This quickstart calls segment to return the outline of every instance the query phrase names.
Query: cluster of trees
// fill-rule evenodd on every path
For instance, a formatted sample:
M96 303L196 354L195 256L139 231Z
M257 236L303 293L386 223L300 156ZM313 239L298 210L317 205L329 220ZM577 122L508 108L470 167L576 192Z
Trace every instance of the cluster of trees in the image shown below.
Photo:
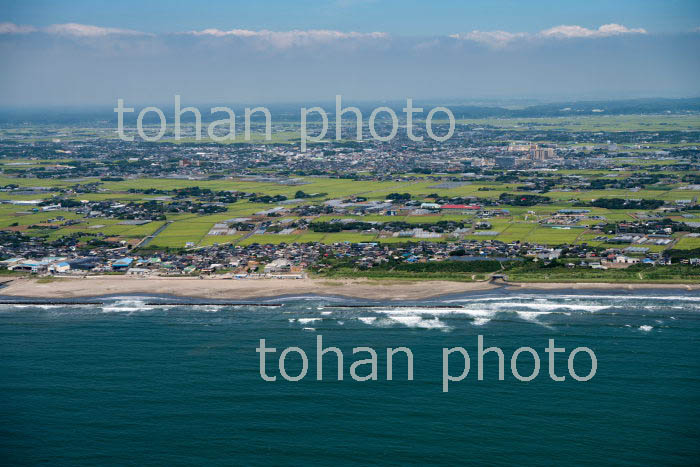
M253 194L249 199L251 202L266 203L276 203L287 200L287 197L283 195L277 195L273 196L257 194Z
M141 189L131 188L127 190L130 193L134 193L153 194L164 195L169 193L169 191L165 190L157 189L153 188Z
M504 204L515 206L533 206L539 204L546 204L551 202L551 198L545 196L530 194L521 195L521 194L502 193L499 197L499 201Z
M47 200L45 200L39 203L39 206L48 206L58 204L64 208L68 208L79 207L83 204L81 202L73 199L69 199L59 198L54 197Z
M140 193L152 195L164 195L173 194L175 199L181 199L191 197L196 197L200 198L204 201L225 203L230 204L237 202L239 198L244 193L223 190L219 191L213 191L207 188L201 188L198 186L170 190L164 190L152 188L140 189L132 188L127 191L130 193Z
M402 193L404 194L396 193L391 193L385 197L388 199L400 201L407 201L411 199L411 195L408 193Z
M176 198L193 197L197 197L207 195L211 195L213 190L206 188L201 188L198 186L189 187L174 189L173 192Z
M313 198L325 196L328 194L326 193L320 193L308 194L301 190L298 190L295 194L294 199L300 199Z
M666 251L665 254L672 259L671 260L676 262L685 259L696 258L700 258L700 248L695 248L693 249L671 249Z
M333 223L327 222L314 222L310 224L310 229L315 232L334 233L340 232L344 230L367 230L375 227L378 225L370 223L357 221L359 222L354 222L345 223L337 222Z
M480 275L497 272L509 266L511 262L502 263L496 260L454 261L428 262L415 262L411 263L394 261L373 266L359 265L350 260L329 258L318 264L314 269L318 272L328 276L386 277L439 278L470 279L475 273Z
M609 209L630 209L651 210L656 209L664 205L664 201L653 199L634 199L612 198L602 198L594 200L590 204L591 206Z
M400 263L396 265L380 265L374 269L390 268L397 271L416 272L441 273L457 273L462 272L485 273L495 272L501 270L501 262L494 260L476 260L472 261L449 261L417 263Z

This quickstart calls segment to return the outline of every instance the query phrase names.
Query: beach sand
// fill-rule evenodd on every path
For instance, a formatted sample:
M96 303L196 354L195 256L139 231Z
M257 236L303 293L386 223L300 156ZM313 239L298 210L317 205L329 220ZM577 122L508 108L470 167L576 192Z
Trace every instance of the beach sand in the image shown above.
M505 284L485 282L367 280L357 279L270 279L248 280L183 278L179 277L166 278L158 277L149 278L120 276L90 276L83 278L62 278L47 282L28 278L14 279L0 290L0 295L8 297L22 297L63 299L120 294L162 294L186 297L218 299L246 299L290 295L337 295L356 298L390 300L402 300L421 299L451 294L488 290L500 287ZM597 283L508 283L505 287L543 290L566 289L606 289L629 290L652 289L672 289L700 290L700 284L619 284Z
M489 289L497 287L486 282L460 282L438 281L422 282L351 280L299 279L267 279L245 280L182 278L136 278L121 276L89 276L85 278L63 278L48 282L37 281L33 279L16 279L0 290L0 295L7 296L66 299L81 297L121 294L165 294L177 296L216 299L243 299L289 295L339 295L358 298L403 300L425 298L447 294Z

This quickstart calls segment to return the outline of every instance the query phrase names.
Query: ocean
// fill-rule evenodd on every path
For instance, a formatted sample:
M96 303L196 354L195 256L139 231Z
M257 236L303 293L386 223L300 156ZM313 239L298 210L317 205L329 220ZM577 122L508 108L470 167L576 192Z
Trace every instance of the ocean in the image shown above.
M173 297L108 296L104 305L0 305L0 455L5 465L127 465L400 465L509 464L564 465L697 465L700 454L700 293L680 291L512 291L502 289L416 302L375 302L336 297L281 297L248 304L167 305ZM444 393L443 348L463 347L470 359L470 370L462 381L451 381ZM307 374L297 382L285 380L279 368L279 356L286 347L297 347L308 356ZM514 350L527 346L539 355L540 371L530 382L517 379L509 367ZM572 349L587 346L596 357L595 374L587 381L576 381L566 366ZM354 381L349 366L371 355L366 350L353 354L354 347L370 347L377 352L377 380ZM316 347L319 334L325 347L336 346L343 355L343 381L338 380L336 354L323 356L323 380L318 382ZM498 346L504 353L504 379L500 381L498 355L492 351L483 358L483 380L478 378L477 337L481 335L485 346ZM387 348L407 347L413 354L413 379L408 381L408 356L398 352L393 358L393 380L387 380ZM583 350L573 360L574 375L585 376L592 371L592 358ZM517 358L517 374L528 376L535 370L535 356L524 350ZM303 371L300 353L292 349L285 357L285 372L293 377ZM466 366L462 353L454 352L448 358L448 373L456 380ZM277 352L266 354L266 374L276 381L264 381L260 372L260 338ZM551 338L564 351L555 354L551 370L545 348ZM370 375L371 364L364 363L355 374ZM550 370L565 381L553 381Z

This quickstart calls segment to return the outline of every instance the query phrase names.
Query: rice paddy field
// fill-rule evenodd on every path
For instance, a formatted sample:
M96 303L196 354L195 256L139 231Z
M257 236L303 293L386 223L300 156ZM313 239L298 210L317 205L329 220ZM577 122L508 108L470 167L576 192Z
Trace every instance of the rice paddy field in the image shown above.
M300 177L301 185L289 185L246 179L190 180L151 178L101 182L99 192L63 196L75 200L129 202L145 201L158 197L128 191L145 187L166 190L196 186L213 190L234 190L269 195L284 195L291 200L299 189L309 193L326 193L320 197L303 200L303 204L320 204L329 199L343 200L355 196L361 196L371 200L383 200L391 193L409 193L415 201L433 201L426 196L435 193L443 197L465 197L496 198L503 193L517 193L517 183L472 182L449 188L440 188L441 182L421 177L411 181L365 181L320 177ZM0 185L14 184L28 189L27 193L0 192L0 229L18 230L28 235L43 236L51 240L71 235L93 236L97 234L134 244L151 235L164 225L164 220L140 225L127 225L116 219L86 218L69 210L42 211L28 202L50 198L57 190L79 184L100 181L96 179L71 180L18 178L1 176ZM698 197L700 191L686 190L679 185L660 190L643 189L630 194L629 190L551 191L545 194L553 200L551 204L531 206L500 206L508 210L504 215L487 219L491 225L490 234L483 235L471 230L461 238L482 241L487 240L533 242L551 245L566 243L585 243L598 246L608 245L589 230L590 220L583 220L576 225L561 227L545 226L542 221L559 210L573 207L576 203L601 198L621 198L658 199L669 201ZM210 215L182 214L167 214L168 226L150 241L150 248L183 248L187 245L208 246L216 244L286 243L299 242L368 242L447 241L447 237L427 239L386 236L375 233L350 232L328 233L300 230L285 234L240 232L230 235L208 235L214 224L240 217L249 217L279 205L290 209L295 205L241 201L229 205L226 212ZM341 217L366 222L405 222L413 224L436 223L442 221L462 221L468 226L479 220L471 213L443 213L427 215L323 215L306 218L309 222L327 222ZM650 213L637 210L614 210L592 207L590 215L600 216L602 222L632 221ZM671 247L685 249L700 248L700 239L679 235L670 246L650 246L652 252ZM567 171L583 175L587 171ZM285 218L297 219L291 212ZM700 213L691 214L700 218Z
M560 130L581 132L622 131L666 131L697 130L700 126L700 118L696 115L598 115L594 116L583 116L540 118L495 118L473 119L458 119L456 122L476 126L484 126L514 130L550 130L555 129Z

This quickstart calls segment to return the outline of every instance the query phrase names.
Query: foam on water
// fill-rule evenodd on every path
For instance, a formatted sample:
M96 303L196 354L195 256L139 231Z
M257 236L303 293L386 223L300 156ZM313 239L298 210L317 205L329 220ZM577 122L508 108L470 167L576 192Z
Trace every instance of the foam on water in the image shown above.
M481 326L487 324L490 320L490 318L475 318L472 324L476 326Z
M530 323L537 324L544 327L548 329L553 329L549 324L543 323L538 319L542 316L553 314L553 312L549 311L515 311L518 317Z
M425 319L420 316L398 316L394 315L389 317L389 319L407 327L430 329L436 329L447 330L450 328L445 323L441 321L436 317L432 319Z
M105 301L115 301L124 302L135 301L142 302L146 301L165 300L161 297L146 296L134 295L128 295L126 296L112 296L104 298Z
M481 326L489 322L499 313L510 314L514 314L523 320L550 328L550 326L539 321L539 318L546 315L557 315L570 316L572 312L554 311L563 307L559 306L544 306L539 305L532 307L523 307L535 309L517 310L521 305L517 305L503 307L499 304L494 304L486 305L482 304L482 308L477 309L465 308L446 308L442 309L428 308L389 308L374 310L374 312L385 314L391 319L406 317L406 322L411 322L411 318L416 320L428 317L432 317L437 319L440 316L457 315L466 316L473 318L472 324L476 326ZM599 310L598 308L591 305L586 305L584 310L590 312Z
M516 311L515 313L520 317L523 319L531 321L537 320L540 316L552 314L551 312L545 311Z
M529 308L535 310L548 310L567 309L571 310L595 312L600 310L612 308L614 306L602 305L583 305L564 303L533 303L529 304L523 303L503 303L498 305L500 308Z
M459 307L451 308L442 308L417 307L413 308L388 308L373 310L377 313L387 314L391 320L397 317L432 317L438 320L438 316L463 315L474 318L474 324L478 325L482 325L491 320L496 313L496 311L491 310L463 308Z
M8 304L4 305L0 305L0 310L7 311L13 311L17 309L35 309L48 310L65 307L65 305L53 305L31 304Z
M619 312L628 317L626 308L636 308L634 314L645 320L640 322L631 321L632 327L647 332L654 328L645 323L655 322L655 326L663 325L664 319L682 319L686 312L695 313L700 309L700 297L669 295L665 296L612 294L599 296L571 294L552 295L516 293L518 295L480 296L429 302L423 304L394 306L391 302L356 304L352 307L334 307L337 302L349 303L347 298L310 296L282 297L265 301L289 302L298 301L276 309L258 309L253 305L222 305L174 304L161 297L123 296L109 297L102 306L76 303L72 305L29 304L1 305L0 310L4 312L15 309L44 310L57 315L93 315L101 312L128 315L144 312L149 315L166 313L178 316L193 312L217 313L235 310L277 313L279 317L290 313L289 323L299 323L300 327L324 320L328 324L342 326L341 322L327 317L355 319L368 326L380 327L403 326L413 328L451 330L455 328L469 326L484 326L498 317L498 323L515 322L525 322L553 329L569 322L567 316L576 315L577 324L587 324L589 317L602 310L610 310L599 315L600 323L619 326L625 325L615 315ZM220 313L232 318L234 313ZM554 315L549 319L542 319L547 315ZM288 310L295 307L295 311Z
M199 311L210 312L216 312L220 311L223 307L222 305L196 305L193 307Z
M322 319L320 318L298 318L297 321L298 322L301 324L308 324L314 322L320 321Z
M101 307L102 312L107 313L132 313L142 311L147 311L152 309L155 307L146 305L145 298L141 299L136 297L125 297L125 298L106 303L105 305Z
M637 300L648 301L652 300L661 301L677 301L700 302L700 296L656 295L657 296L640 295L590 295L564 294L560 295L552 294L543 299L540 295L528 294L524 294L508 297L499 296L497 297L484 297L472 298L468 297L451 299L441 301L444 303L485 302L491 302L493 301L505 303L525 300L533 302L538 301L549 302L559 300L567 301L574 300L586 300L599 302L602 300L608 300L616 302L624 301Z
M469 298L467 297L463 298L451 299L441 301L444 303L452 303L475 302L481 302L502 301L504 302L512 300L530 300L537 297L533 296L523 295L518 295L520 296L506 297L501 296L495 297L491 297Z
M680 296L674 295L657 295L652 297L645 295L551 295L550 299L567 298L584 298L594 300L598 300L607 299L616 301L639 300L650 301L648 300L669 301L681 301L700 302L700 296L688 296L684 295Z
M449 308L414 307L405 307L403 308L382 308L371 310L375 312L390 315L418 315L422 314L429 315L465 314L473 315L475 313L490 313L484 310L477 310L459 307Z
M149 308L143 307L124 307L114 306L112 307L106 306L101 308L102 312L107 313L132 313L147 310Z

